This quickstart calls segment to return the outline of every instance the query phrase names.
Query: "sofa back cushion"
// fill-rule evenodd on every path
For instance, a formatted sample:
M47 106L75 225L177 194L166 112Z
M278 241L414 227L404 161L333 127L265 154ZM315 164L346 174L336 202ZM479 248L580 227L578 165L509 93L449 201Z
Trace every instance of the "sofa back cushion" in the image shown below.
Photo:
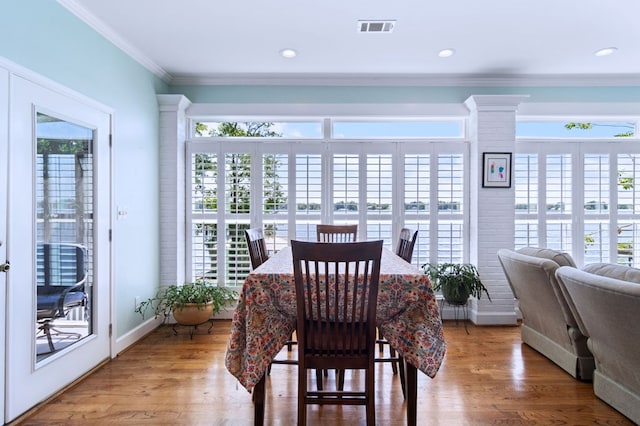
M551 249L544 248L528 247L523 247L525 248L518 249L517 252L525 255L537 257L552 260L560 266L565 266L576 267L576 265L570 254L564 252Z
M616 279L629 282L640 284L640 269L639 269L617 264L601 263L586 264L582 269L583 271L602 276Z
M596 361L596 371L615 383L615 387L626 389L623 393L632 393L636 395L633 400L636 401L640 392L639 354L640 350L640 315L640 287L634 283L588 272L583 269L571 268L559 268L556 274L563 289L567 293L580 328L584 335L589 336L589 344ZM590 269L596 269L590 265Z
M557 263L550 259L536 256L506 249L499 249L498 257L515 297L519 300L519 305L525 325L557 343L568 351L572 350L572 344L567 331L567 324L572 326L576 323L562 295L560 299L555 291L561 291L557 287L555 272L559 267ZM567 321L566 314L570 315Z
M519 254L539 259L543 259L553 262L556 266L556 268L564 266L576 268L576 264L570 254L565 252L547 248L525 247L515 251ZM577 324L573 314L568 305L564 295L557 282L555 275L555 271L554 270L549 279L549 283L556 297L561 312L566 324L570 327L577 329Z

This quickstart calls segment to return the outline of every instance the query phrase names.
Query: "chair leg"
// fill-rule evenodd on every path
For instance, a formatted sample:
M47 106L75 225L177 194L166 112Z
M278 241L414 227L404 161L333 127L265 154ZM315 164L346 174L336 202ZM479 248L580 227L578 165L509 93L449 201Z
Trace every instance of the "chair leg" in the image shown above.
M287 348L288 352L290 352L292 351L293 341L293 334L294 333L290 334L289 339L287 342Z
M57 329L51 325L51 321L45 320L38 328L43 334L47 338L47 342L49 347L49 352L41 353L39 354L42 355L52 353L57 351L54 344L53 340L53 336L71 336L80 339L82 336L82 334L73 332L68 332L62 331ZM42 335L38 337L43 337Z
M404 399L406 400L407 399L406 392L406 376L404 359L400 355L398 365L400 377L401 387Z
M379 351L380 355L382 355L384 351L384 338L380 329L377 328L378 340L379 347Z
M391 363L393 375L396 375L398 372L398 365L397 367L398 362L396 361L391 362ZM389 344L389 348L390 358L396 358L397 355L395 349L393 349Z
M375 415L375 396L374 373L372 368L371 370L366 372L365 384L367 397L366 400L366 420L367 426L375 426L376 422ZM343 372L344 375L344 369Z
M341 370L337 370L338 379L337 382L337 390L342 391L344 390L345 374L345 370L343 369L339 369Z
M305 402L307 391L307 370L299 366L298 377L298 426L306 426L306 402ZM317 369L316 374L317 378L322 378L321 370ZM320 387L318 390L322 390Z
M323 376L322 371L321 369L317 369L315 370L316 374L317 390L319 391L323 390Z
M51 334L51 328L49 323L48 322L44 324L43 324L41 328L45 334L47 339L50 352L55 352L55 348L53 342Z
M265 394L265 376L263 376L254 388L253 394L252 398L254 403L254 426L263 426L264 422Z

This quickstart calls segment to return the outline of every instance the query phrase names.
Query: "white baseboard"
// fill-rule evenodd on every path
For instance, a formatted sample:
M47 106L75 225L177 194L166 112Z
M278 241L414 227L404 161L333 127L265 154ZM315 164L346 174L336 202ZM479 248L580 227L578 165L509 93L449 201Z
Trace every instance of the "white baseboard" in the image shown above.
M442 311L441 315L444 320L464 320L466 315L468 320L477 325L518 325L518 312L514 311L484 311L480 313L477 310L477 305L470 300L466 306L458 306L450 305L446 303L442 303L442 295L437 295L438 304Z
M112 359L120 353L154 330L154 329L163 324L163 320L161 316L159 319L151 318L144 322L124 335L116 339L112 348L111 355ZM213 316L214 319L232 319L235 310L235 306L233 307L228 307L222 308L220 312ZM176 323L172 316L165 323L171 324Z
M111 357L114 358L120 353L132 345L158 327L162 322L161 318L156 319L154 318L150 318L124 335L116 339L112 348Z
M518 320L517 316L515 312L485 312L479 313L475 311L470 313L470 317L473 323L477 325L512 325L514 326L518 324Z
M213 316L214 319L232 319L235 309L235 304L233 307L229 307L229 306L222 308L218 313Z

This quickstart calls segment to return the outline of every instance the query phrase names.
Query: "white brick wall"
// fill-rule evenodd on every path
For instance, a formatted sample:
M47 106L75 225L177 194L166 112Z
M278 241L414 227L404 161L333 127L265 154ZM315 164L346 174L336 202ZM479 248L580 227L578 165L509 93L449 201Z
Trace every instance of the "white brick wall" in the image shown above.
M514 209L515 192L512 181L512 188L482 188L482 153L487 152L515 152L515 115L517 107L526 97L517 96L473 96L467 100L466 104L471 113L470 192L471 206L470 229L470 261L477 266L483 282L490 292L492 302L485 298L472 303L470 317L476 324L515 324L517 320L514 297L506 280L496 254L499 248L513 247L515 214Z
M160 106L160 168L161 172L159 177L160 189L160 285L182 284L185 280L185 238L186 234L185 223L185 210L186 206L185 193L185 155L186 121L185 112L190 103L183 95L158 95L158 102Z

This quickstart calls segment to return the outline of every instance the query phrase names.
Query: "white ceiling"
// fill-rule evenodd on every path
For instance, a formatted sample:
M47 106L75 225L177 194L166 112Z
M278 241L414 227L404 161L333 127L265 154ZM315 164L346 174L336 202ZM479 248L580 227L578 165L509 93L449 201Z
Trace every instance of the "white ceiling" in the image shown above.
M254 0L215 1L207 0L58 0L67 8L166 81L174 83L251 82L311 83L347 81L356 84L433 82L440 84L462 81L483 83L536 80L572 84L606 81L610 84L626 84L640 81L640 0L454 0L440 1L416 0L274 0L270 1ZM396 20L394 32L362 34L358 32L357 20ZM610 56L596 57L593 52L604 47L617 47L618 51ZM295 59L284 59L278 52L284 48L293 48L299 53ZM451 47L457 51L451 58L439 58L437 52Z

